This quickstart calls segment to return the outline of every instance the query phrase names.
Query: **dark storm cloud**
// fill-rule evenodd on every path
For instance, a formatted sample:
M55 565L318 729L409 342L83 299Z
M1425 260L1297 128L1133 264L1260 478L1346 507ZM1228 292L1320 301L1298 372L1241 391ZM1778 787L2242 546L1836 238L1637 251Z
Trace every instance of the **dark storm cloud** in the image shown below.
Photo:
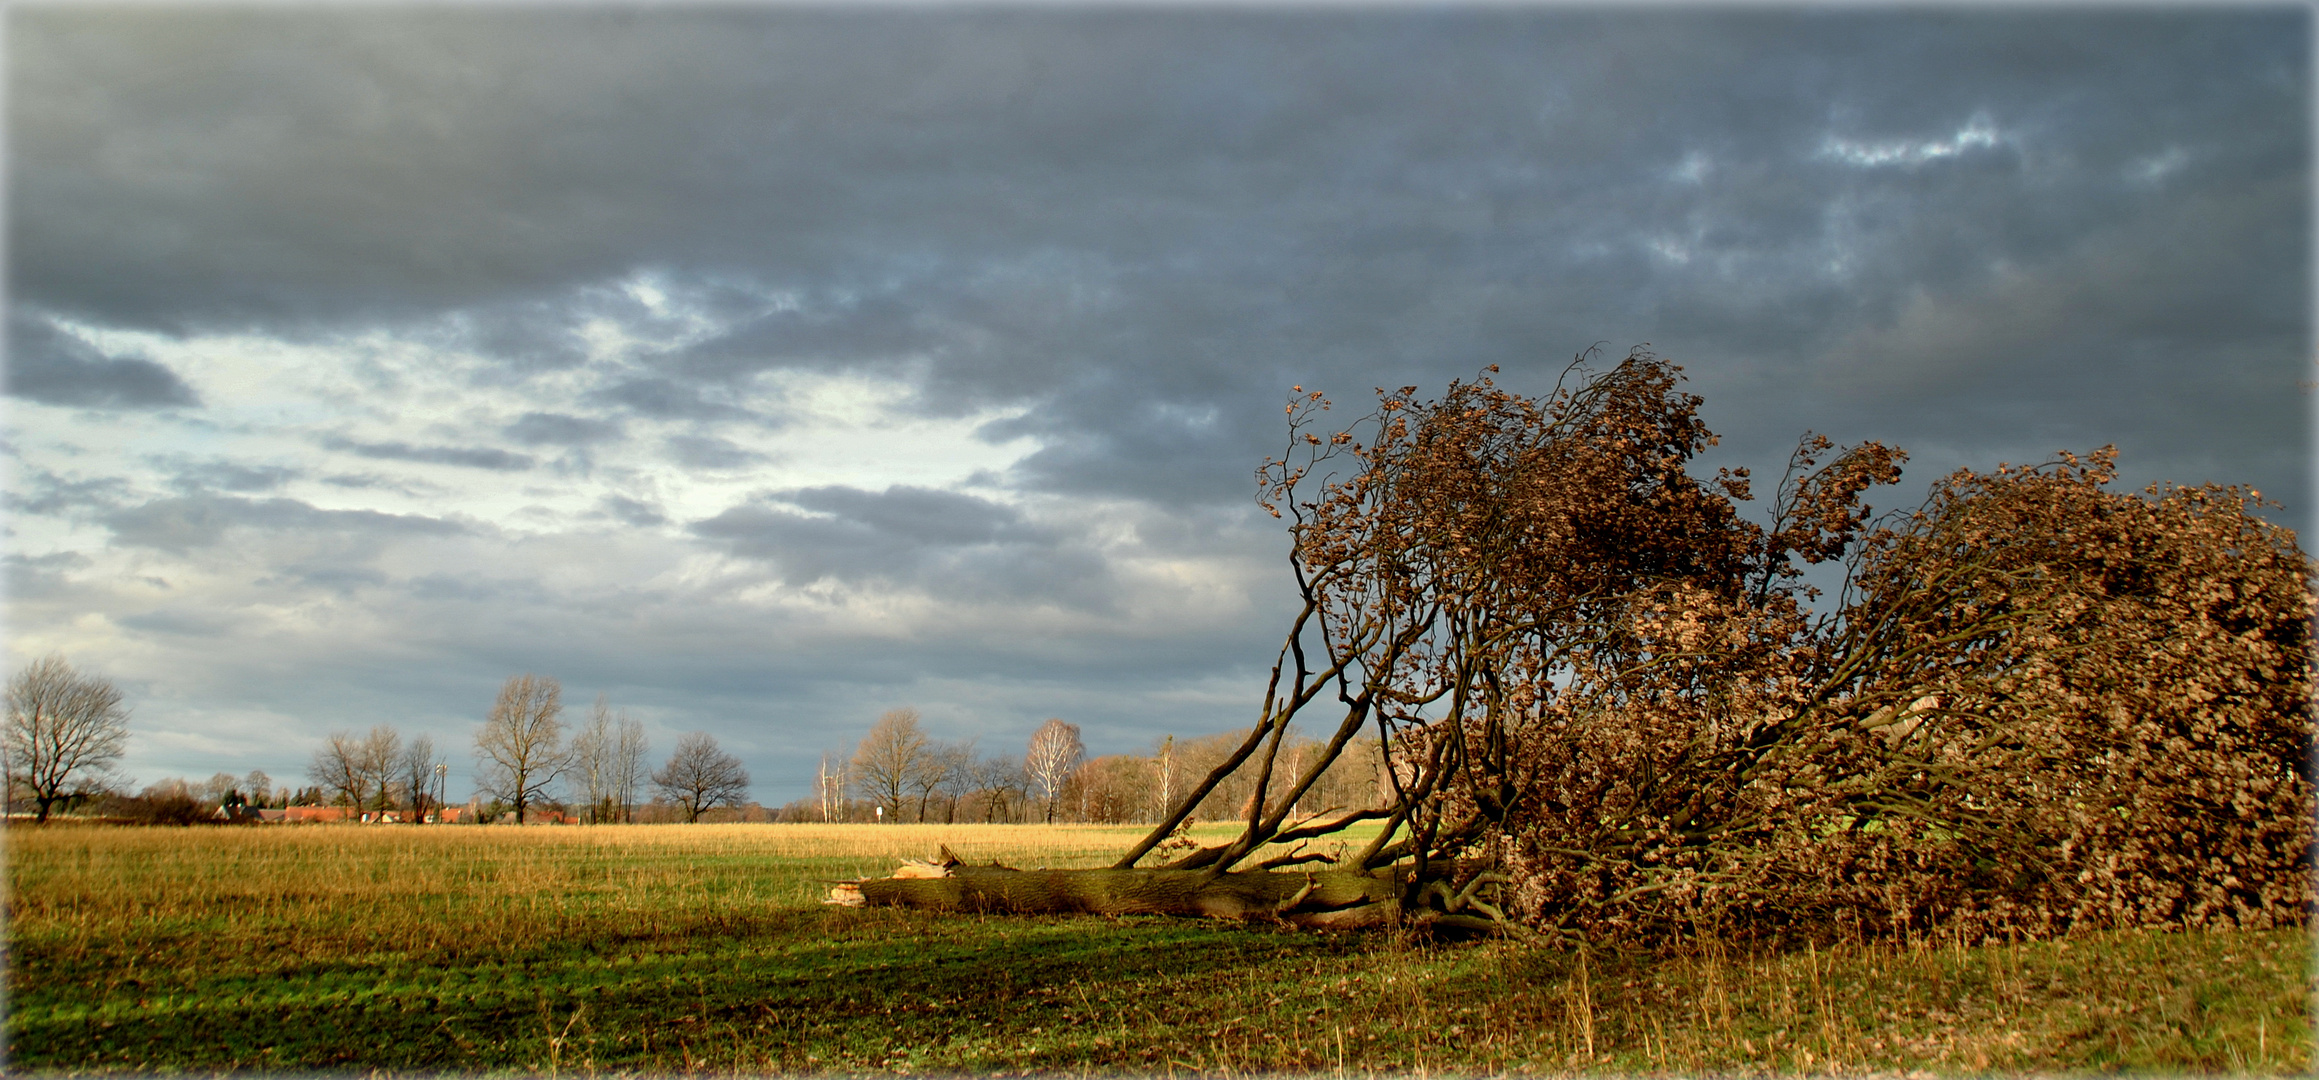
M1045 600L1092 608L1108 607L1107 572L1101 558L1045 528L1028 523L1011 507L963 494L896 484L879 493L840 485L780 491L691 524L690 531L735 555L775 564L786 582L799 586L827 580L850 584L884 582L924 589L942 598L969 600L1008 599Z
M399 441L367 442L329 435L319 440L323 446L369 458L452 465L498 471L523 471L535 466L538 460L530 456L489 447L418 446Z
M80 407L144 409L200 405L199 396L170 368L146 358L106 356L86 341L36 316L13 312L8 321L6 392L10 395L49 404Z
M416 515L397 515L365 510L324 510L299 500L284 498L257 500L211 495L194 495L159 499L111 511L100 519L118 544L182 554L219 543L231 529L242 528L274 532L441 536L465 532L465 527L453 521Z
M64 7L11 14L12 259L21 298L80 318L152 328L357 326L450 316L473 346L527 372L576 363L577 327L602 316L666 337L698 315L710 332L651 356L586 401L659 419L746 419L709 390L778 367L910 370L928 413L1033 404L1011 430L1047 440L1018 482L1174 502L1235 499L1279 433L1271 411L1290 382L1354 398L1376 385L1434 385L1492 364L1539 384L1590 343L1650 343L1688 365L1714 419L1751 453L1854 416L1940 417L1910 434L1963 444L2140 439L2153 461L2189 463L2216 437L2300 441L2300 413L2275 405L2305 368L2308 16L2301 9L1632 11L1480 6L1415 10L816 9L82 12ZM2200 407L2154 427L2134 394L2195 397ZM2263 392L2216 391L2183 372L2221 367ZM668 312L608 283L641 276L667 292ZM2300 491L2303 467L2271 462L2266 486ZM2154 351L2191 353L2168 375L2131 359ZM2023 406L2051 421L2033 436L2015 425Z

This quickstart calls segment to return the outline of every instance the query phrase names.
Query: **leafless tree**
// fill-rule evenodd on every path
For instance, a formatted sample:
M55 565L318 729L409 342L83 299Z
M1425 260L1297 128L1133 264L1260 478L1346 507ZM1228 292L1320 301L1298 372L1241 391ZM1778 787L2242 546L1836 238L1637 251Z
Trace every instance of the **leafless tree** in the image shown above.
M973 784L982 797L983 821L987 823L1016 818L1015 803L1028 792L1029 782L1020 761L1007 757L995 756L981 760L974 768Z
M816 774L818 807L820 820L826 822L840 820L845 800L846 778L846 766L842 762L833 767L830 754L824 753Z
M1057 798L1078 768L1085 753L1079 727L1056 718L1051 718L1032 735L1025 760L1025 772L1046 804L1046 822L1053 823L1055 816Z
M589 724L576 734L571 745L571 767L567 778L573 786L572 793L586 808L587 820L594 824L613 820L619 812L620 801L616 792L618 736L612 711L605 695L599 695L592 707Z
M309 777L321 786L335 793L339 801L358 810L391 805L393 785L402 751L400 736L390 725L378 725L362 736L342 731L331 732L324 745L316 751L308 769Z
M108 680L79 674L61 655L50 655L23 668L7 683L8 723L5 741L5 770L10 788L23 787L37 803L37 820L45 822L54 810L98 793L126 745L128 715L120 692Z
M936 754L937 772L936 789L945 800L945 823L952 823L956 821L960 801L976 784L976 755L972 740L965 743L941 745Z
M240 779L232 774L220 771L214 774L197 788L197 795L203 803L211 807L227 805L234 802L240 787Z
M340 803L359 807L367 786L362 769L362 741L350 732L333 731L315 752L308 767L308 777L318 786L334 794Z
M884 713L859 745L852 761L853 779L866 799L887 807L887 820L898 823L904 794L929 765L928 740L919 727L919 713L913 708L903 707Z
M1158 763L1155 759L1133 755L1107 755L1086 760L1076 772L1073 784L1079 795L1080 817L1084 822L1112 824L1153 820L1158 777Z
M562 742L560 683L552 678L525 674L508 679L476 737L480 788L489 795L510 804L520 825L530 804L542 800L550 786L568 768L568 753Z
M413 822L425 821L428 806L432 803L429 786L433 783L436 767L443 762L430 737L422 735L414 738L404 747L396 762L397 785L403 793L405 804L411 808Z
M638 791L648 774L644 764L649 746L640 723L609 705L608 697L600 694L591 709L590 722L572 739L570 780L575 800L586 804L589 822L606 823L632 820Z
M1173 808L1175 735L1171 734L1163 737L1157 756L1157 770L1159 778L1159 788L1158 809L1162 814Z
M365 802L372 808L385 809L394 805L393 788L403 750L399 734L391 725L374 725L358 747L358 764L366 799L358 800L358 808Z
M275 794L271 777L262 770L254 769L242 779L242 787L249 804L262 807L276 804Z
M923 764L910 779L910 787L918 793L917 821L925 822L929 816L929 803L936 792L954 785L958 777L972 760L972 746L930 741L926 749Z
M720 805L737 803L747 792L750 778L738 758L720 749L713 737L697 731L681 738L671 759L651 776L656 789L683 808L688 822L697 822L703 812Z
M621 711L615 714L616 737L613 758L612 790L617 801L622 822L633 822L634 808L639 801L639 793L647 774L645 763L649 750L649 744L641 723Z

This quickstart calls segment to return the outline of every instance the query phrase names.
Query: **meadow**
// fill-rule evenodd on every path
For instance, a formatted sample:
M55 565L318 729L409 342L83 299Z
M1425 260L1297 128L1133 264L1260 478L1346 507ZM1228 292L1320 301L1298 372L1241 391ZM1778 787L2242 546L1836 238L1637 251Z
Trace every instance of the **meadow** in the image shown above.
M1540 949L1505 941L1441 945L1383 933L1330 934L1166 918L996 917L821 906L828 881L884 873L945 843L969 860L1058 867L1103 865L1137 837L1135 827L744 825L526 828L310 826L182 829L57 825L7 830L7 1063L10 1074L245 1071L528 1074L957 1073L1312 1074L2022 1072L2302 1073L2312 1067L2310 943L2302 932L2118 934L1976 948L1953 942L1868 943L1796 952L1747 952L1706 944L1655 954Z

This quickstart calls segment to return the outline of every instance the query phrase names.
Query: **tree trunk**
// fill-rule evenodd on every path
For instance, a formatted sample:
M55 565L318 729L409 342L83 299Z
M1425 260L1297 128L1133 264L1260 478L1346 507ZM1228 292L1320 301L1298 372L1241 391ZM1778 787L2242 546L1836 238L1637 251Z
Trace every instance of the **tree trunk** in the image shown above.
M1023 871L1000 867L911 862L891 877L839 883L824 902L844 906L902 906L945 911L1029 915L1045 914L1164 915L1243 920L1274 919L1305 928L1362 928L1396 926L1463 933L1486 933L1504 928L1498 920L1461 912L1468 903L1452 903L1448 911L1421 905L1405 912L1393 877L1347 871L1210 873L1196 870L1132 869L1044 870Z

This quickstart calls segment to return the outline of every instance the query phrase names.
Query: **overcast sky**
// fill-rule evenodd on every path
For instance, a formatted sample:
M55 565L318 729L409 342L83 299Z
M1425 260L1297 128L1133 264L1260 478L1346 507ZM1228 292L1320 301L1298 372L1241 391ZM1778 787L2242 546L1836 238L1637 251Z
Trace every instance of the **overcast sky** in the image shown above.
M1773 469L1805 428L1907 448L1906 503L1944 472L2117 444L2125 480L2255 484L2298 526L2310 518L2310 20L2305 8L1591 9L1548 7L161 8L17 5L7 15L7 642L12 666L53 650L123 686L135 711L126 773L139 782L258 768L295 783L325 734L385 722L449 748L459 798L477 724L510 674L557 676L573 714L601 693L648 725L658 757L699 729L745 759L768 806L805 795L820 752L848 750L882 710L915 705L934 734L1013 754L1049 715L1082 724L1094 753L1249 723L1290 608L1283 533L1251 500L1292 383L1357 404L1377 385L1435 388L1496 363L1509 387L1538 392L1581 349L1649 346L1682 365L1724 443L1713 462Z

